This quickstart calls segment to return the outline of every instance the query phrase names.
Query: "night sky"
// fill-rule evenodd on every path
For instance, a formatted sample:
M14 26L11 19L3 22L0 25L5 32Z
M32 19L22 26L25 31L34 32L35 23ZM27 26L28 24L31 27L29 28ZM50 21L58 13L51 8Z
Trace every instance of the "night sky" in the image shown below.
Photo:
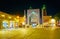
M48 16L49 15L54 15L59 12L60 12L60 1L58 0L47 0L49 1L45 0L0 0L0 11L3 11L8 13L9 14L14 14L18 13L22 15L23 15L23 11L26 9L29 9L30 5L32 8L37 8L41 9L43 4L46 4L46 8Z

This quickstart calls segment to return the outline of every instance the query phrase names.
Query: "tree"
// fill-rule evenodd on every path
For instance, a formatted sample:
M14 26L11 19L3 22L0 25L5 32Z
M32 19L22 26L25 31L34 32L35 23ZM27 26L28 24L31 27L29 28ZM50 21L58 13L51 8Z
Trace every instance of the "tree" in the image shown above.
M54 17L57 21L58 20L60 19L60 12L56 14L55 13Z

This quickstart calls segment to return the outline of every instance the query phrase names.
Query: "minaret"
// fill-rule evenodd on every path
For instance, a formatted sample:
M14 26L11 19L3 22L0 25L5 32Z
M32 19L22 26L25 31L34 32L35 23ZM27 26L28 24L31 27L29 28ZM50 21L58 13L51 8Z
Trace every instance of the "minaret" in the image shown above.
M27 11L27 23L29 26L29 15L31 14L29 14L32 8L31 5Z
M26 10L24 10L24 21L26 25L26 19L27 21L26 16Z
M46 7L47 6L43 5L42 9L42 25L43 27L44 19L43 17L46 16L47 16Z
M42 8L42 10L43 16L47 16L46 8L45 3Z
M30 9L32 9L31 5L29 8Z

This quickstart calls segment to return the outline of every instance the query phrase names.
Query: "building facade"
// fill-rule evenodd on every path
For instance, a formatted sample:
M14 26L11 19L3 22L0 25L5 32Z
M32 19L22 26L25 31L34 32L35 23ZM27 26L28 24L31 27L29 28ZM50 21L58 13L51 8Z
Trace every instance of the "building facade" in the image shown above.
M27 24L29 25L38 24L36 25L40 24L40 13L39 9L30 9L28 10L27 11Z
M48 21L49 23L49 21L52 17L51 16L47 16L46 6L44 4L41 10L39 9L33 9L31 8L25 11L24 9L25 20L26 24L31 25L40 25L42 22L42 25L47 24ZM41 12L40 13L40 11L41 11Z

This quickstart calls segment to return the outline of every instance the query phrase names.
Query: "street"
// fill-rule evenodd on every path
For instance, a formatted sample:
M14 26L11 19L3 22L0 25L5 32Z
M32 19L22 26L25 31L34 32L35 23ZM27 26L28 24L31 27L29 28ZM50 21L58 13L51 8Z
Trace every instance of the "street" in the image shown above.
M0 39L60 39L60 28L53 29L47 28L20 28L16 29L4 29L0 31Z

